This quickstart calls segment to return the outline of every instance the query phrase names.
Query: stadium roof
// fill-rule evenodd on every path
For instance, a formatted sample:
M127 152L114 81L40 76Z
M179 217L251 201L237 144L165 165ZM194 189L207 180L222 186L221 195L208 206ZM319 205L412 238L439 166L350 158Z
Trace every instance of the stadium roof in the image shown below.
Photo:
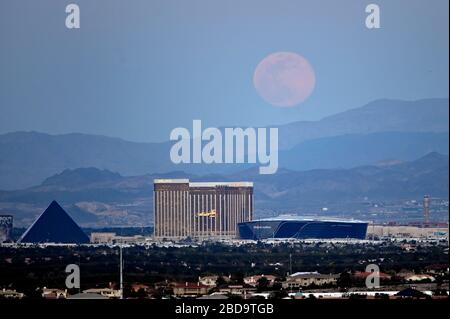
M76 244L89 243L89 238L73 220L55 200L48 207L34 222L25 232L18 241L20 243L69 243Z
M308 221L312 222L316 221L325 222L335 222L356 223L367 223L366 221L362 221L353 219L341 219L337 218L319 217L306 217L295 215L280 215L280 216L254 220L251 222L272 221Z

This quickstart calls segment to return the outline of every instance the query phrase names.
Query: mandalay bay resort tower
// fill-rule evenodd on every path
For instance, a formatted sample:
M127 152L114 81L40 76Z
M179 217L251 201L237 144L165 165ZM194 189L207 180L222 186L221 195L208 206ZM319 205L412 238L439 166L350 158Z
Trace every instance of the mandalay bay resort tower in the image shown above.
M253 183L249 182L191 182L187 179L155 179L154 184L154 216L155 234L156 238L181 239L186 238L205 239L220 238L228 239L237 237L238 223L253 220Z

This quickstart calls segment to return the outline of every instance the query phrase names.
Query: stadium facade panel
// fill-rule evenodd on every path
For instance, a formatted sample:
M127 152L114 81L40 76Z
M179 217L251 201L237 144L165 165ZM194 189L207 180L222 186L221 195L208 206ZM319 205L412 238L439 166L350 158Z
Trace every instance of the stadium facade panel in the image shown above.
M366 238L368 223L360 221L321 220L307 219L281 219L266 219L239 223L238 227L240 239L255 240L272 239L287 239L291 238L300 239L324 239L345 238L364 239Z

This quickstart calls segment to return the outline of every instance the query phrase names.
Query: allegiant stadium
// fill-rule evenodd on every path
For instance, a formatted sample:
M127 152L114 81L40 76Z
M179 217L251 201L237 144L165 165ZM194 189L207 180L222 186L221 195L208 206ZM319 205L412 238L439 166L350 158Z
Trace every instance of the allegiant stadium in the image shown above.
M243 222L238 224L239 238L249 240L278 239L340 239L344 238L359 239L365 239L367 233L368 223L363 221L349 220L315 219L303 218L295 216L280 216L280 217Z

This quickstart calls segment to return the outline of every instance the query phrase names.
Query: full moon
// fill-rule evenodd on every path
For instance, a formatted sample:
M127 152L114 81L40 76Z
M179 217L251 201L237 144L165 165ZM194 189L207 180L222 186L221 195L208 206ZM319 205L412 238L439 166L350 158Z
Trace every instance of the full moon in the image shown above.
M258 65L254 73L253 81L256 89L260 96L267 102L278 107L293 107L305 101L310 96L314 89L316 81L314 70L308 61L303 57L295 53L289 52L278 52L270 55L263 59Z

